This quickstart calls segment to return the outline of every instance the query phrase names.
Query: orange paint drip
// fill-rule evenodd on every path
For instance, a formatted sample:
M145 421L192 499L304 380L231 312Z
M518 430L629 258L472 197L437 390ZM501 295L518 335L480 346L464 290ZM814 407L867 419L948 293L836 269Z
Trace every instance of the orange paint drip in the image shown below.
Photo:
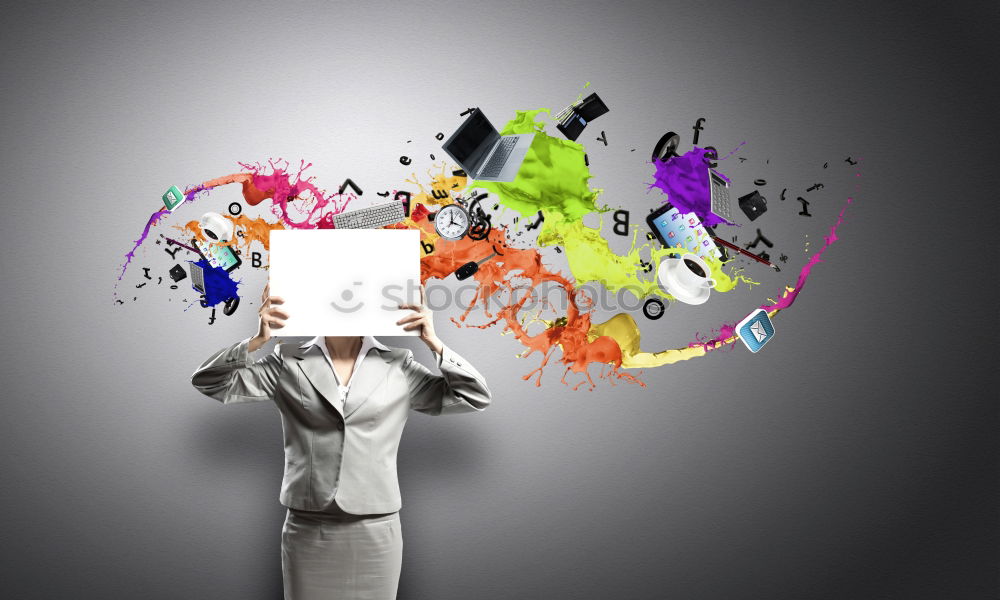
M285 228L281 222L270 223L261 218L250 219L250 218L242 214L235 217L228 217L234 224L234 231L241 232L242 230L243 236L235 235L233 241L239 247L249 249L251 243L255 241L260 242L265 250L269 252L269 235L272 230L284 230Z
M421 183L415 173L412 174L413 179L406 179L407 182L415 185L419 188L420 192L412 196L411 202L434 206L453 203L453 194L461 193L467 187L468 179L465 175L454 175L453 171L449 173L446 163L441 162L440 171L436 173L429 169L427 172L431 179L428 188Z

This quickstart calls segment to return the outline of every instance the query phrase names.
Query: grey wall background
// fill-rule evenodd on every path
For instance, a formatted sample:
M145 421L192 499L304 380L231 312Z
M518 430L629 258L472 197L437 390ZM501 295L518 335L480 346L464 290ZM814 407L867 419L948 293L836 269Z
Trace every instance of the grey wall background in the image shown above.
M726 163L741 186L762 175L772 182L771 211L758 222L796 266L807 234L815 247L852 184L822 191L808 221L775 199L777 186L794 188L844 177L844 156L863 157L863 186L836 243L793 308L777 317L778 338L757 356L740 349L644 373L645 388L601 383L595 392L571 392L552 368L540 389L519 380L536 362L514 358L520 347L494 331L458 330L438 316L442 337L484 371L496 391L495 405L483 415L442 419L413 415L400 454L405 550L400 598L996 598L998 590L996 299L994 154L997 9L995 3L669 3L467 2L424 3L26 3L6 7L2 43L3 234L3 417L0 421L1 594L10 598L280 598L279 534L284 512L276 500L282 467L280 423L271 405L223 407L193 391L188 375L211 352L253 332L253 305L209 328L203 311L182 311L159 294L116 308L110 295L120 261L168 184L187 185L237 170L236 160L308 159L319 184L330 190L350 175L371 195L408 177L397 156L434 152L433 133L457 126L459 111L478 104L499 124L519 108L562 107L589 81L612 108L585 135L602 201L646 214L649 147L667 128L681 132L687 145L695 118L708 118L702 139L727 149L746 139L744 165ZM646 350L685 343L694 330L740 316L778 290L795 269L778 277L757 270L762 286L718 297L697 310L673 306L663 320L642 323ZM205 208L225 208L231 189L202 201ZM606 130L607 148L590 139Z

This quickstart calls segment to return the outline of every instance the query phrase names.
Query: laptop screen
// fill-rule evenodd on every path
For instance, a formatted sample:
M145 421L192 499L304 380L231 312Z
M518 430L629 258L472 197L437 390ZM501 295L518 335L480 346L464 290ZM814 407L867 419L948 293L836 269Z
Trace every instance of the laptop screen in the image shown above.
M464 169L475 171L487 152L500 137L498 132L481 111L476 109L445 144L444 148Z

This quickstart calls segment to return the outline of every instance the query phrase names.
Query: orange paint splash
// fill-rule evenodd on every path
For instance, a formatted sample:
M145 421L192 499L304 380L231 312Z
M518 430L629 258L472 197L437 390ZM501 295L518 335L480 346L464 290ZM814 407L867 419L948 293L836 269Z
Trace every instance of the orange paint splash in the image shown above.
M559 348L563 354L558 360L566 366L562 379L565 384L568 373L582 373L586 379L575 385L574 390L587 382L592 390L596 385L588 369L590 363L607 364L612 368L601 373L601 377L624 379L634 383L645 385L633 376L619 370L622 365L620 349L614 339L606 336L591 336L590 301L578 293L572 281L546 267L538 250L515 248L509 245L505 228L494 228L485 240L472 240L467 237L457 241L439 240L434 253L421 259L421 282L433 278L443 279L467 262L481 260L495 251L499 254L481 265L473 277L478 287L469 305L457 319L452 319L456 325L486 328L502 324L504 332L510 331L527 349L522 357L537 352L542 354L541 364L522 378L527 380L536 375L535 385L540 387L542 372ZM539 286L546 283L556 284L565 293L568 303L566 313L538 334L532 335L527 331L529 316L523 313L528 300L538 300L534 295ZM466 323L470 312L480 305L489 321L479 324ZM423 231L434 229L424 214L414 222ZM499 309L494 311L490 303L499 303ZM525 292L518 298L518 292Z

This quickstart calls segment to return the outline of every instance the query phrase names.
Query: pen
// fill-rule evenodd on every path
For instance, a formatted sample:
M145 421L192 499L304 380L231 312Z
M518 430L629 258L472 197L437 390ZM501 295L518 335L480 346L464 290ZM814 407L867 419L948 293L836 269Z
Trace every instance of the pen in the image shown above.
M736 251L750 258L775 269L775 271L780 272L780 268L766 260L748 251L722 239L714 236L711 236L714 241L726 247Z

